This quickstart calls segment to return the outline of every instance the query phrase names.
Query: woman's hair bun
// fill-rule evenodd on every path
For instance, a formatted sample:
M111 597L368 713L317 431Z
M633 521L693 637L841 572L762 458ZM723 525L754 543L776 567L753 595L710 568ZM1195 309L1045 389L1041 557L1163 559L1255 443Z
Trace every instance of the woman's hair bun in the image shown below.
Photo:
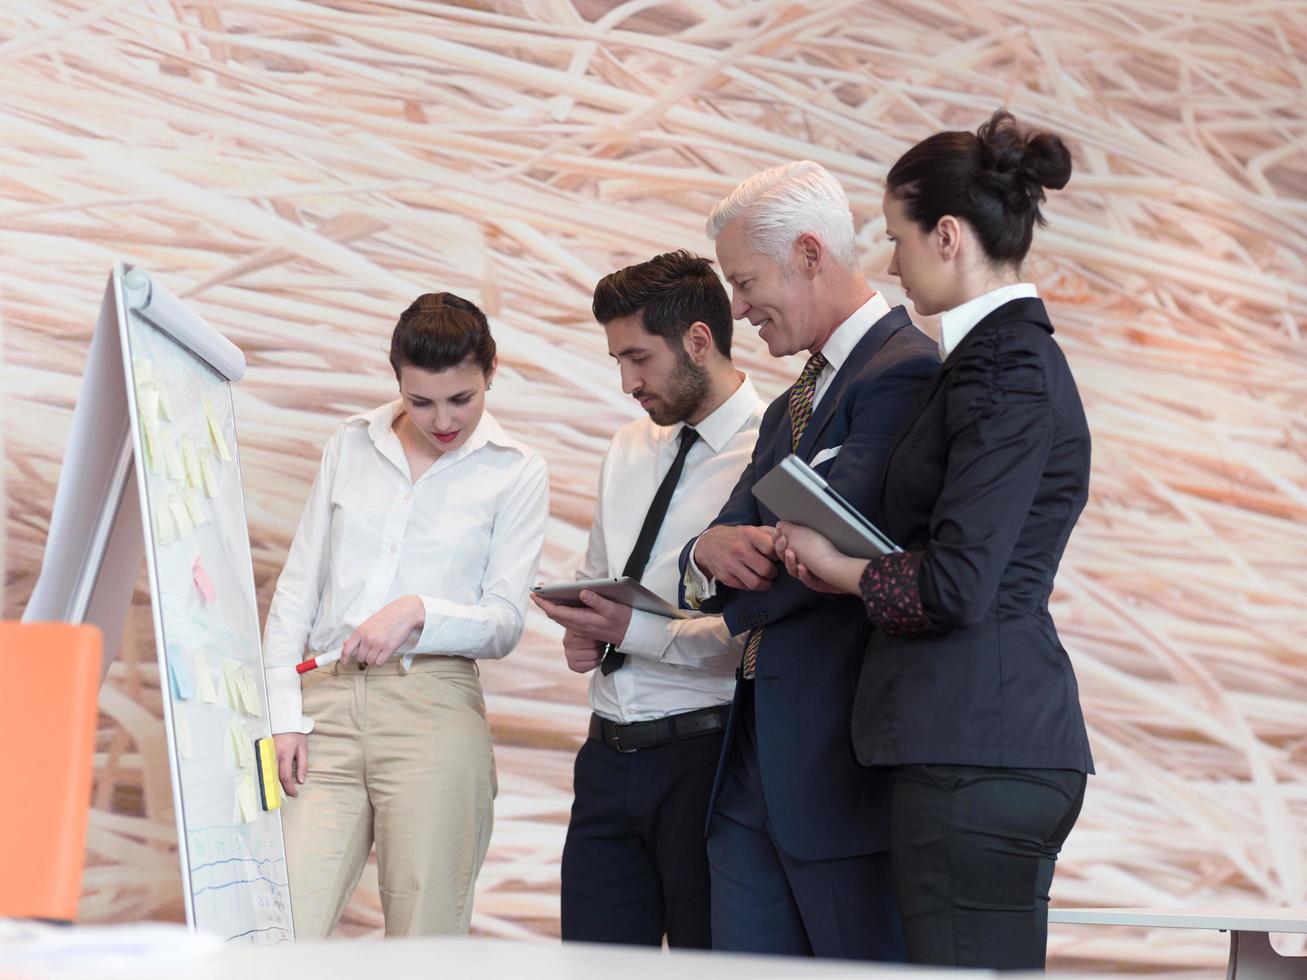
M887 190L906 205L908 216L925 232L933 231L942 217L950 215L966 220L978 236L987 257L995 264L1019 264L1030 248L1034 227L1045 224L1040 207L1047 189L1058 190L1067 184L1072 168L1070 153L1061 139L1051 132L1023 129L1007 110L998 110L976 131L949 131L934 134L912 147L891 168L886 179Z
M1066 185L1071 175L1072 167L1070 152L1060 138L1051 132L1021 129L1010 112L999 110L977 130L977 148L981 170L991 172L1000 184L1025 183L1025 192L1037 202L1044 196L1034 188L1060 189Z

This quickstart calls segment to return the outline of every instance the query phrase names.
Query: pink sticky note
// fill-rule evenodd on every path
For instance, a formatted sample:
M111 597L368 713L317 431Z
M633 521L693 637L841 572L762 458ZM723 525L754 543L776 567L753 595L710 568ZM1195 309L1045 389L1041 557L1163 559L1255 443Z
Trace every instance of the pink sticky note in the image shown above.
M211 579L205 568L201 557L197 557L193 565L193 580L196 588L200 595L202 603L206 605L211 603L217 595Z

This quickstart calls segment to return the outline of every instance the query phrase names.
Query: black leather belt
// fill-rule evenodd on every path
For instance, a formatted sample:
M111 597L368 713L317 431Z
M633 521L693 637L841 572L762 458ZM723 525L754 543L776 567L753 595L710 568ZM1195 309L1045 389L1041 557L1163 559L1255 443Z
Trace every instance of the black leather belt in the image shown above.
M730 708L729 704L706 708L653 720L620 725L592 713L588 736L622 752L631 752L659 746L674 741L711 734L725 729Z

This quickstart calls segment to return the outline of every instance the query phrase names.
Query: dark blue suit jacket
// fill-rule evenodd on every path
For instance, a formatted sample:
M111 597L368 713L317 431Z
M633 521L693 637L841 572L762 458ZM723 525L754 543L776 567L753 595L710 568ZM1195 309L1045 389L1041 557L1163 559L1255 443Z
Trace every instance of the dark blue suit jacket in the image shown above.
M733 635L765 625L754 688L759 761L766 806L778 841L789 855L806 861L871 853L888 848L888 780L858 764L851 742L851 708L859 670L872 628L858 598L814 593L781 569L770 590L753 592L718 586L716 597L702 604L703 611L721 612ZM796 452L808 462L824 450L840 449L816 468L840 494L874 520L878 519L878 490L888 449L920 387L938 370L937 344L915 327L901 305L876 322L851 352L817 405ZM767 408L752 459L712 526L773 526L778 519L750 493L754 484L792 451L788 389ZM736 694L710 809L710 821L739 720ZM683 578L695 538L684 547L680 559Z

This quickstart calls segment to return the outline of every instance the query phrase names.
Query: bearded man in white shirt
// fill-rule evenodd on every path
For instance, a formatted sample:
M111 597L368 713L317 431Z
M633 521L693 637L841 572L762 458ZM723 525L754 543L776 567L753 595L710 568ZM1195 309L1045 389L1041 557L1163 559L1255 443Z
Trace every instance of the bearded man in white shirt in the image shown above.
M567 940L709 948L711 911L704 827L742 645L715 615L674 621L583 592L584 607L567 607L535 597L538 605L565 629L564 648L570 669L591 673L589 737L576 757L574 804L562 861L562 938ZM729 299L710 261L679 250L612 273L597 284L593 305L594 318L604 326L610 354L619 366L622 386L648 414L617 431L602 464L597 506L579 579L631 576L674 606L678 595L680 546L716 515L751 457L764 407L751 384L730 359L732 323Z

